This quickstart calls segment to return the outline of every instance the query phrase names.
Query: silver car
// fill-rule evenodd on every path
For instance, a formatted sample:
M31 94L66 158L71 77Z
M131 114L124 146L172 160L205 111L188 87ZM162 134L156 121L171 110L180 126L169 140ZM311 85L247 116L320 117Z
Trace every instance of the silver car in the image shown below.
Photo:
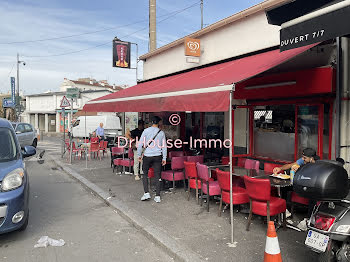
M31 124L25 123L12 123L12 125L14 129L19 142L22 148L29 145L30 146L37 147L37 136L36 131Z

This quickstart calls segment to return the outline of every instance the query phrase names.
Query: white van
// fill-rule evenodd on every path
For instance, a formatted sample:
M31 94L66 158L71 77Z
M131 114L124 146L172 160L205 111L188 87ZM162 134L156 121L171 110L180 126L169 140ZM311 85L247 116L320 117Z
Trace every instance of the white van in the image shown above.
M95 131L100 124L101 123L103 123L103 127L105 132L105 136L108 137L114 137L122 134L122 129L120 121L120 119L118 116L108 115L101 115L99 116L82 116L78 117L76 121L73 123L73 127L72 134L73 132L73 137L77 137L81 138L87 136ZM85 120L86 118L86 122L85 124Z

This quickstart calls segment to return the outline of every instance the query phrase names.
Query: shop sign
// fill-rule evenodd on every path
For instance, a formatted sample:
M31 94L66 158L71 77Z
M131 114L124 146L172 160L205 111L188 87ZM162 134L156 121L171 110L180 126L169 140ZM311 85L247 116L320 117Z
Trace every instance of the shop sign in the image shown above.
M185 39L185 55L188 56L200 57L201 53L200 39L186 38Z
M113 42L113 67L126 68L130 68L130 58L131 48L131 44L130 42L114 41Z
M316 43L325 41L349 34L350 32L350 23L348 22L350 15L350 6L349 6L324 14L296 24L284 27L282 26L280 33L280 50L284 51Z

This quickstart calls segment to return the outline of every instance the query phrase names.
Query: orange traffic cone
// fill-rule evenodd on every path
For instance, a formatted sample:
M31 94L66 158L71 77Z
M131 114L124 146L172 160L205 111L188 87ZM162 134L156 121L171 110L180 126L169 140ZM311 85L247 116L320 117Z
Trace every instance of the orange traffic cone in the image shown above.
M282 258L281 256L280 249L277 236L275 229L274 223L273 221L269 221L267 233L266 243L264 257L264 262L282 262Z

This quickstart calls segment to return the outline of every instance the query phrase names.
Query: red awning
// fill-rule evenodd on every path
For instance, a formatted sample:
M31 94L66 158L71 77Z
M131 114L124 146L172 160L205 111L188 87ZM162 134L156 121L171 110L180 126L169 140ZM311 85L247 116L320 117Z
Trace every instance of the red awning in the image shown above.
M175 75L141 83L126 89L102 97L88 102L84 107L84 111L107 112L150 112L173 111L179 112L183 111L202 112L218 112L228 111L229 105L229 93L233 88L234 84L242 81L257 75L291 59L297 55L302 53L315 45L305 46L280 53L279 49L219 64Z

